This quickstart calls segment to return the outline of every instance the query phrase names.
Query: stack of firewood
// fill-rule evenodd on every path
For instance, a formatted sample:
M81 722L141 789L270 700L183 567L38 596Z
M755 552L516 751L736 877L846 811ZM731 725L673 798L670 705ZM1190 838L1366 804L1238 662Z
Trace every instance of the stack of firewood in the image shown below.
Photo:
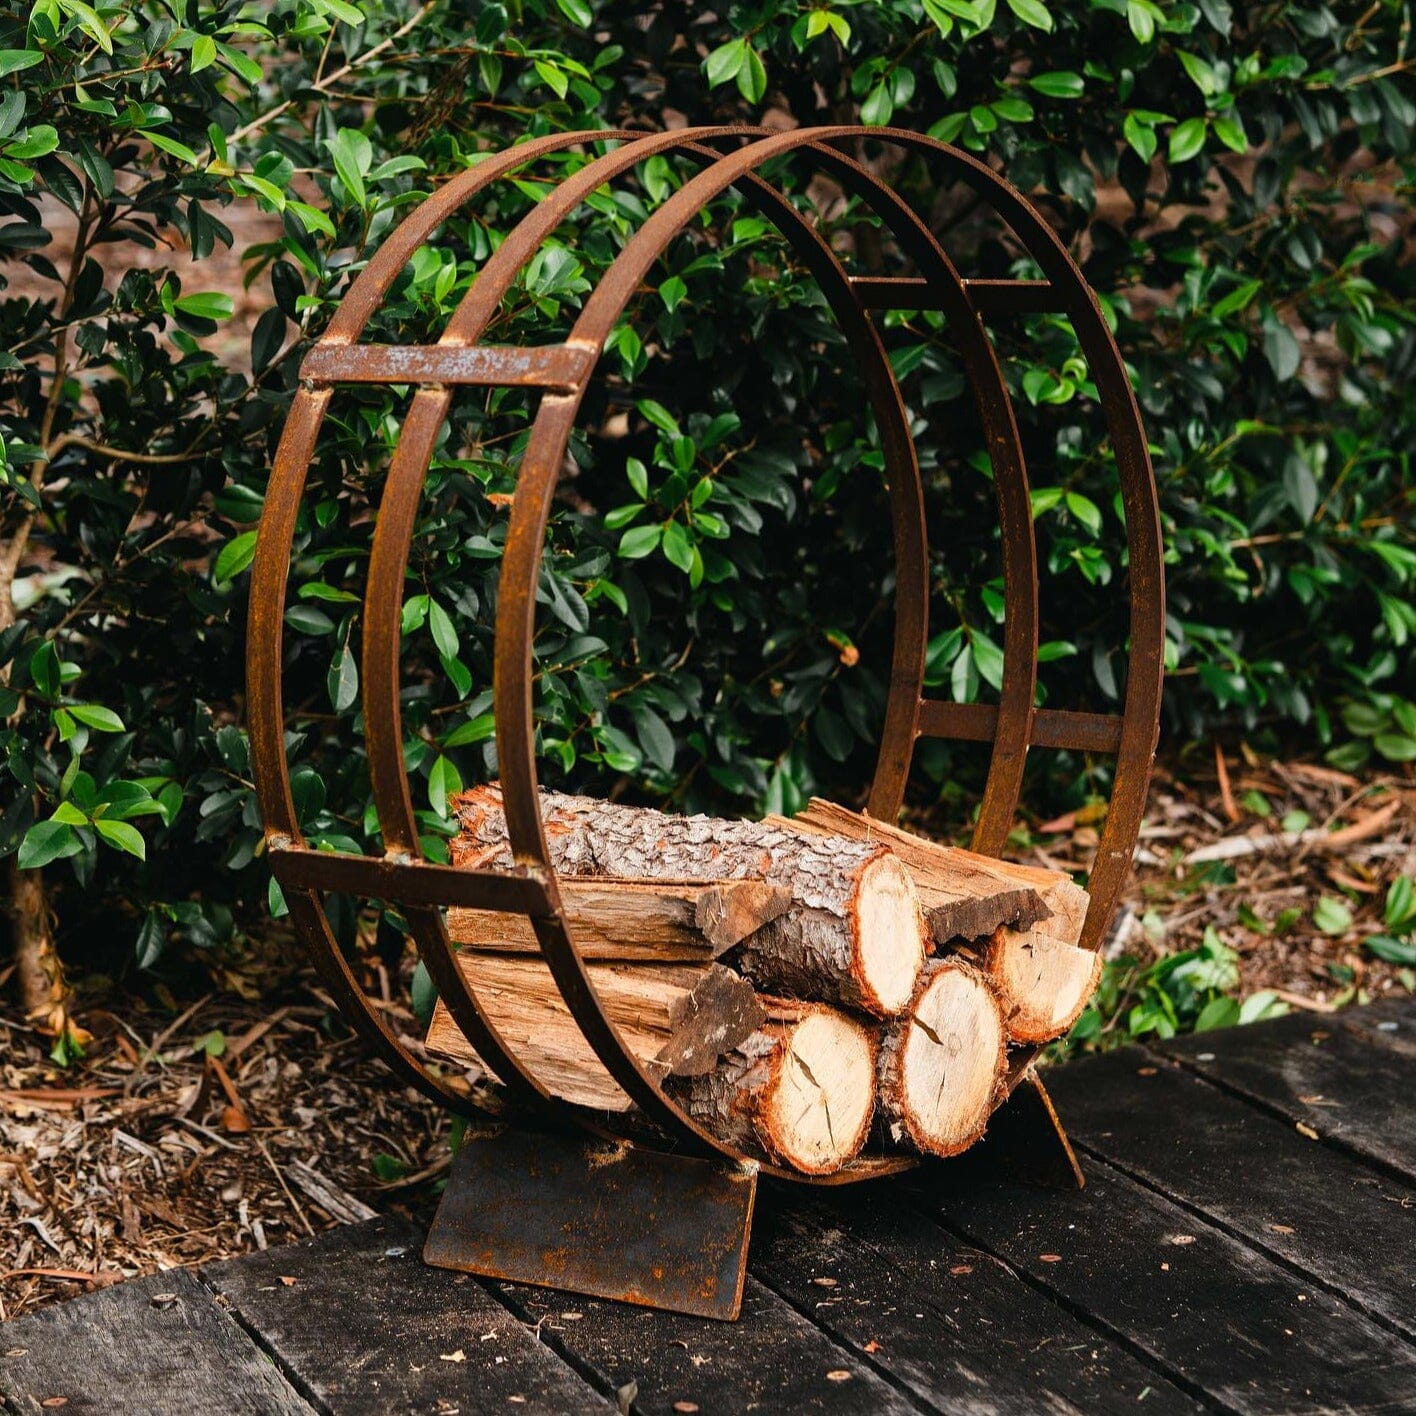
M753 1155L814 1175L840 1170L873 1140L880 1148L953 1156L978 1140L999 1097L1010 1045L1046 1042L1070 1028L1097 985L1099 957L1077 946L1089 897L1065 875L945 847L822 800L797 817L753 823L683 816L547 792L541 807L568 923L606 1012L641 1063L703 1128ZM461 968L509 1051L553 1094L598 1110L625 1111L632 1105L577 1028L544 962L530 921L525 916L452 908L447 921ZM506 870L512 863L500 789L489 785L464 793L453 802L461 830L452 847L454 865ZM469 1068L483 1065L440 1002L426 1041L430 1052Z

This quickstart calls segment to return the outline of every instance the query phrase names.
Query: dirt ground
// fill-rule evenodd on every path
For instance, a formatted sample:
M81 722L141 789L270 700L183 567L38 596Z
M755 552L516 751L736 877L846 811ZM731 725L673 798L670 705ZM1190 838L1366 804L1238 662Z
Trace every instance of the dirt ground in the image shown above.
M6 1005L0 1025L0 1319L137 1275L279 1245L380 1210L427 1215L450 1159L449 1118L412 1091L402 1087L345 1032L288 939L267 939L238 956L209 960L211 987L179 1000L162 989L90 995L80 1018L95 1036L84 1060L64 1070L48 1061L48 1045ZM1374 957L1363 942L1379 932L1387 885L1398 875L1416 876L1416 781L1404 776L1356 778L1316 765L1249 761L1235 755L1220 773L1215 759L1184 763L1184 777L1158 772L1133 879L1109 949L1148 962L1161 953L1193 946L1209 926L1240 953L1244 993L1273 989L1289 1006L1323 1012L1357 999L1416 989L1416 974ZM1036 826L1034 858L1063 868L1083 863L1096 838L1096 823L1073 817ZM385 1013L400 1032L417 1032L411 1013L392 1000ZM368 983L376 997L389 991L371 964Z

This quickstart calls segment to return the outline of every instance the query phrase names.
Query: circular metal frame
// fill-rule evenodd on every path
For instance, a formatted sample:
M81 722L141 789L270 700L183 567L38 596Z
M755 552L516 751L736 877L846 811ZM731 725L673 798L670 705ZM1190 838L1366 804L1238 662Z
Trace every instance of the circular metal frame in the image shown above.
M897 569L894 646L886 714L868 809L883 820L898 815L917 739L934 735L993 744L973 848L1000 853L1015 816L1029 747L1068 747L1117 756L1111 801L1091 877L1084 945L1097 948L1130 866L1157 740L1164 639L1164 590L1158 502L1143 429L1123 362L1096 300L1060 240L1022 196L982 163L959 150L903 130L845 126L768 134L756 129L702 128L653 135L604 131L542 137L493 156L449 182L405 219L368 262L301 366L301 380L272 469L253 568L249 618L248 689L254 772L274 872L335 1004L406 1082L460 1112L469 1103L407 1052L362 991L332 933L321 894L337 890L398 903L451 1017L515 1100L602 1135L615 1134L602 1116L552 1097L506 1045L457 967L440 908L456 904L527 914L566 1006L609 1074L645 1114L688 1152L747 1159L694 1123L638 1061L604 1011L566 920L541 821L533 725L532 660L537 588L552 497L584 393L613 327L668 244L715 196L734 185L774 223L819 284L860 367L884 451ZM402 751L399 668L401 591L425 477L456 385L522 386L542 391L513 496L495 623L494 713L498 756L515 867L511 872L453 870L422 859ZM394 454L378 514L363 611L362 677L368 760L386 854L377 859L315 851L301 837L285 755L281 668L286 587L299 510L323 418L339 383L417 384ZM1130 576L1130 644L1124 708L1120 716L1037 709L1038 563L1024 457L1013 409L985 320L1047 309L1070 317L1097 390L1120 481ZM992 463L1001 530L1006 607L1002 688L998 705L950 704L922 696L928 625L928 552L921 478L901 392L869 311L888 308L941 310L963 359ZM479 342L506 292L549 235L594 191L654 154L673 151L703 168L651 214L591 292L563 345L514 348ZM439 224L483 189L536 159L588 143L620 144L568 176L523 217L484 266L434 346L358 345L359 335L406 263ZM933 159L992 206L1046 277L1038 282L964 280L929 229L888 187L833 145L863 137ZM773 157L801 150L881 219L920 274L906 279L851 278L820 234L757 170ZM872 1157L825 1178L764 1166L764 1172L802 1183L848 1183L909 1166L908 1157ZM1037 1049L1020 1049L1009 1071L1010 1085L1023 1075Z

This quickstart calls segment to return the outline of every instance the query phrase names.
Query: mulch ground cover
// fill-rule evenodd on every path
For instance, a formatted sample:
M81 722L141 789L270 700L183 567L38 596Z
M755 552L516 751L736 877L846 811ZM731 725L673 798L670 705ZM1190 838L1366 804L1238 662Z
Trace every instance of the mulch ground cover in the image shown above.
M276 936L248 945L245 953L200 961L209 985L181 998L149 984L130 989L85 980L80 1019L94 1036L82 1059L62 1069L49 1059L49 1044L8 1005L0 1008L0 1319L144 1273L279 1245L377 1211L426 1216L451 1158L449 1117L392 1078L342 1026L289 939ZM1217 756L1158 774L1130 888L1108 951L1147 962L1197 943L1209 927L1239 953L1243 993L1271 989L1290 1007L1326 1012L1348 1002L1416 988L1411 968L1376 957L1365 941L1380 933L1387 888L1398 876L1416 877L1416 783L1404 775L1355 777L1322 766ZM1084 866L1099 826L1085 811L1034 826L1033 858L1063 868ZM371 953L367 981L391 1025L417 1047L417 1022Z

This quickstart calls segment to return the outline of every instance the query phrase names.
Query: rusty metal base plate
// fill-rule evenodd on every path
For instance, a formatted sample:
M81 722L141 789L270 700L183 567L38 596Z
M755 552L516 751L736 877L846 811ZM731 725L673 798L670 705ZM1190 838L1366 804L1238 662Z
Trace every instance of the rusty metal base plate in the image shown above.
M734 1320L740 1308L757 1179L755 1170L571 1135L508 1128L489 1138L467 1138L459 1150L424 1249L424 1259L431 1265L711 1318Z

